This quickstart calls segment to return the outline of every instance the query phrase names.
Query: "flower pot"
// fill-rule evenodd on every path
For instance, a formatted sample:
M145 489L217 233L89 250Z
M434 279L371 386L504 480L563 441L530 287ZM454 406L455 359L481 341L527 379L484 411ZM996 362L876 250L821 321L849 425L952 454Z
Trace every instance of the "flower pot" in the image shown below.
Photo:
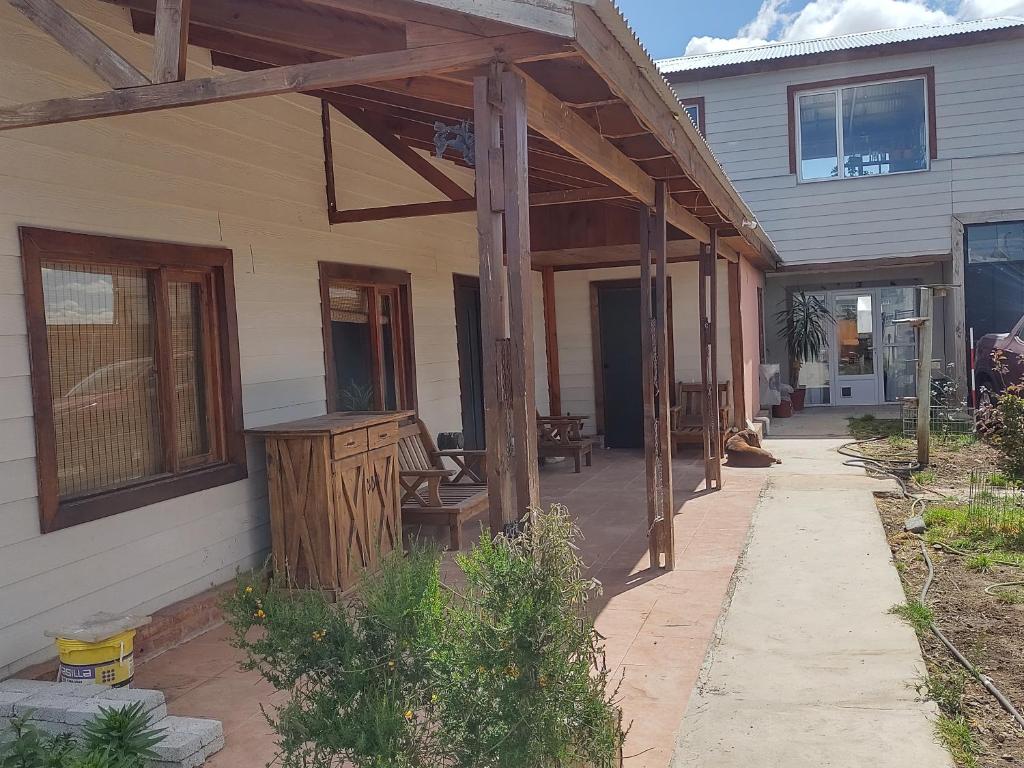
M793 406L791 400L783 400L780 404L772 406L772 414L774 418L790 418L793 414Z
M797 387L791 394L792 409L797 412L804 411L806 394L806 388L802 387Z

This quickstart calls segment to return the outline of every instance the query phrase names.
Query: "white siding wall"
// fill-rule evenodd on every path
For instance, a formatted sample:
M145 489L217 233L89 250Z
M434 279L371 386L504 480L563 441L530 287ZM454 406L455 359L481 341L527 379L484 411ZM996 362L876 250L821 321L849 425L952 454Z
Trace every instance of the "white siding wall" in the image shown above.
M1012 41L775 72L676 85L680 97L704 96L708 139L727 172L789 263L828 261L951 252L952 215L1024 208L1024 132L1020 127L1024 112L1024 58L1019 41ZM929 172L800 184L788 171L787 86L795 84L917 68L935 66L938 155Z
M452 273L477 273L475 223L472 215L329 227L326 221L319 102L306 97L288 96L8 132L0 140L0 677L53 654L42 632L99 611L153 610L230 578L237 569L261 563L269 540L263 450L250 440L248 480L42 536L39 531L28 357L16 227L26 225L227 247L234 252L244 417L247 428L319 414L326 410L317 262L325 260L400 268L411 271L420 412L434 431L461 429ZM102 90L106 87L5 2L0 7L0 102L9 104ZM355 207L437 199L436 191L338 115L333 126L340 204ZM132 34L126 10L91 0L70 0L69 8L146 72L152 59L149 39ZM547 409L540 285L536 279L538 396L541 410ZM208 52L190 49L190 78L211 74Z
M598 281L639 278L639 267L619 267L602 269L559 272L555 274L559 357L563 413L587 415L586 432L593 433L597 429L594 420L596 409L590 301L590 283ZM698 278L697 263L676 263L668 265L668 273L671 278L675 367L674 381L700 382ZM722 380L731 379L731 365L728 303L728 278L726 262L718 261L718 329L717 334L719 375Z

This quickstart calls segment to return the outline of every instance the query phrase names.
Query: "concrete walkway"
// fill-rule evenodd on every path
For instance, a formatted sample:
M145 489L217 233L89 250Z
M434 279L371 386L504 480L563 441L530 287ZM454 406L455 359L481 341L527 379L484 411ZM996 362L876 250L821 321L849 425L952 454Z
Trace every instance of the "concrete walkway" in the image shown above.
M845 767L854 768L944 768L953 764L933 735L933 706L918 702L911 686L925 670L914 633L887 610L905 600L871 493L887 485L866 477L862 471L845 467L834 449L844 442L846 414L830 409L772 423L773 436L768 445L785 462L770 472L769 487L755 515L748 552L737 574L734 592L683 721L672 765L678 768L803 768Z

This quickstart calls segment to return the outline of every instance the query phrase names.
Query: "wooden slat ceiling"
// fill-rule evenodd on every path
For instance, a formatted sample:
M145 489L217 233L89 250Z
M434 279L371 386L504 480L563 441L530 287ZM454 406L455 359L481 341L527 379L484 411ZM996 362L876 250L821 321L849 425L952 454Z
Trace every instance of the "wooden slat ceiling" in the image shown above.
M243 70L326 60L468 39L475 36L495 36L518 31L501 23L392 0L193 0L190 19L189 44L209 49L215 66ZM667 180L673 198L706 224L719 226L723 238L737 235L660 142L641 123L628 105L616 97L604 80L570 47L565 57L520 64L525 72L567 105L654 179ZM346 87L311 94L328 100L346 115L358 111L385 128L410 147L433 152L434 122L451 124L472 119L472 72ZM610 184L604 176L534 131L529 138L529 180L531 193L590 188ZM634 201L624 200L534 208L534 216L540 211L553 229L560 229L560 216L570 225L584 217L599 221L606 210L617 222ZM130 10L135 31L153 34L155 0L105 0ZM462 159L452 154L445 158L462 165ZM564 241L565 237L553 237L551 243ZM612 237L606 245L620 246Z

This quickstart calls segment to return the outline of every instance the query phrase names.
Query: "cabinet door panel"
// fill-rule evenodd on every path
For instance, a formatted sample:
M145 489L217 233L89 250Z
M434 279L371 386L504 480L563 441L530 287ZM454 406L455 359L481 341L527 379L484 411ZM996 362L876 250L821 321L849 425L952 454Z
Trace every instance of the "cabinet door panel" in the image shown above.
M339 589L346 590L355 585L362 571L371 564L366 555L369 550L369 540L367 514L367 464L364 454L333 462L334 495L336 510L336 518Z
M402 547L397 457L396 447L391 445L367 453L367 463L369 476L368 507L367 517L370 534L371 547L369 553L370 561L375 568L380 558Z

